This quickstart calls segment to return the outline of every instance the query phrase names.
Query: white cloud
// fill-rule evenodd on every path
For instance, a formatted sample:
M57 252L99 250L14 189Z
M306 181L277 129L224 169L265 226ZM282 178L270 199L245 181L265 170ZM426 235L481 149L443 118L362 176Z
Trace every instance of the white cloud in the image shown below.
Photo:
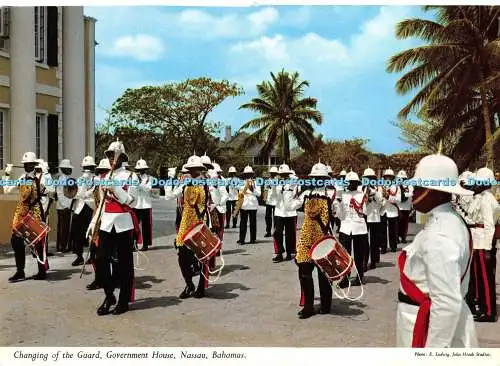
M165 47L163 43L159 38L143 34L138 34L134 36L123 36L117 39L107 53L114 56L133 58L140 61L155 61L161 59L165 52Z
M349 41L344 41L326 38L315 33L309 33L296 37L288 37L278 34L271 37L263 36L253 40L238 42L229 49L228 64L235 80L250 80L266 78L270 71L276 71L282 68L307 73L302 76L315 84L323 85L328 83L344 81L356 74L376 68L384 70L387 59L398 50L408 47L408 42L397 40L394 35L394 25L412 10L410 8L392 7L382 7L377 15L363 24L357 34L353 35Z

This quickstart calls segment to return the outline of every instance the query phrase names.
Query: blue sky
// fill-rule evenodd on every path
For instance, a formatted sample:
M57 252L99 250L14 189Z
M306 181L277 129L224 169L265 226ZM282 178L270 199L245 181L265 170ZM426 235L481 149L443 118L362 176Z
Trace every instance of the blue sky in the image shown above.
M399 51L415 45L415 41L395 39L394 26L401 19L422 16L420 7L372 6L290 6L230 8L163 7L85 7L85 14L96 18L96 39L99 44L96 48L96 121L101 122L106 114L104 109L110 107L126 88L154 85L201 76L230 80L240 84L245 90L244 96L225 101L211 114L210 118L231 125L234 132L254 114L237 108L256 95L255 85L283 68L289 71L299 71L302 78L310 81L311 85L305 93L318 99L325 122L316 130L332 140L362 137L370 140L368 146L373 152L392 153L408 148L399 138L399 130L390 124L411 96L398 96L393 88L399 76L387 74L385 68L389 57Z

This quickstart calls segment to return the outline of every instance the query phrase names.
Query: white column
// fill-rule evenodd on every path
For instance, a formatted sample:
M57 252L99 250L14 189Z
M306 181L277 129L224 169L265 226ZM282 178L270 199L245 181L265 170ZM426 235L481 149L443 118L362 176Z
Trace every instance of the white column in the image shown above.
M63 113L63 159L70 159L73 166L78 167L85 153L85 73L84 50L84 28L83 7L69 6L71 7L63 7Z
M14 164L19 164L23 154L28 151L35 152L36 148L36 79L35 56L34 21L34 7L10 7L10 14L11 30L10 39L10 66L11 64L10 77L11 106L10 113L10 140L11 152L10 156ZM20 169L13 174L20 173Z
M87 92L87 99L86 103L88 122L87 129L87 143L86 150L90 155L95 157L95 22L96 20L92 18L88 18L87 44L88 49L88 53L86 69L87 87L86 94Z

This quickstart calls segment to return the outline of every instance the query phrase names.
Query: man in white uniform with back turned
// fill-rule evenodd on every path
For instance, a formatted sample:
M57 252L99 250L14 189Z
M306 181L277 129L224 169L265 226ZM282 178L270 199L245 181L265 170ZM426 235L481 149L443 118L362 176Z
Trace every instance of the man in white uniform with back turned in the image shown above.
M473 317L465 300L469 282L472 245L471 234L464 221L456 212L451 205L452 195L469 195L473 193L457 185L442 185L414 186L413 205L416 210L429 216L423 228L416 236L412 243L403 249L398 260L400 276L400 290L398 296L399 302L397 310L397 346L419 348L425 347L446 348L478 347L478 342ZM458 181L458 170L454 161L443 155L430 155L423 158L417 165L414 180L443 180L448 179Z

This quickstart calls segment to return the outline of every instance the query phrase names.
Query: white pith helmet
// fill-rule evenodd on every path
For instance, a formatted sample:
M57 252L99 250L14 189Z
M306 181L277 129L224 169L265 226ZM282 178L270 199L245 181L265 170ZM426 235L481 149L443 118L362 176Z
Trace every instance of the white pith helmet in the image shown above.
M111 170L111 166L109 160L110 159L105 158L100 160L99 164L96 169L99 170Z
M278 174L278 170L276 166L274 166L269 169L269 173L271 173Z
M355 181L360 181L359 177L357 173L353 171L349 171L351 172L347 173L345 178L348 182Z
M327 166L321 163L318 163L312 166L309 176L314 177L328 177L329 175L328 171Z
M254 172L251 166L248 165L244 168L243 173L244 174L254 174Z
M288 165L287 164L283 164L279 166L278 173L281 174L291 174L291 171Z
M237 173L237 171L235 167L233 166L232 166L228 169L228 173Z
M168 172L167 174L169 178L174 178L176 174L176 168L174 167L172 168L168 168Z
M205 168L205 166L199 156L193 155L188 158L187 163L183 166L187 169L197 168L201 169Z
M23 164L32 163L36 163L38 162L36 156L36 154L32 152L25 152L23 155L21 162Z
M124 146L122 142L118 139L117 140L111 143L108 148L105 152L106 156L108 156L112 153L118 153L118 156L123 155L127 156L126 157L126 160L128 160L128 155L126 154Z
M397 175L397 178L401 178L404 179L408 178L407 175L406 171L404 170L400 170Z
M376 174L374 170L370 168L366 168L363 173L363 177L371 177L376 176Z
M73 166L71 164L69 159L63 159L59 165L58 168L61 169L73 169Z
M417 185L419 181L430 180L453 180L458 183L458 170L457 166L453 160L445 155L437 154L434 154L423 157L416 166L415 174L412 180L416 180ZM459 184L451 185L438 184L438 185L421 186L424 188L435 190L458 195L472 195L474 192L462 188Z
M395 176L394 171L390 168L389 168L385 170L384 169L383 176L390 176L394 177Z
M95 167L96 165L93 157L91 156L87 156L83 158L81 165L82 167L93 166Z
M149 169L148 165L147 165L146 161L141 158L141 159L138 160L135 167L136 170L140 170Z

